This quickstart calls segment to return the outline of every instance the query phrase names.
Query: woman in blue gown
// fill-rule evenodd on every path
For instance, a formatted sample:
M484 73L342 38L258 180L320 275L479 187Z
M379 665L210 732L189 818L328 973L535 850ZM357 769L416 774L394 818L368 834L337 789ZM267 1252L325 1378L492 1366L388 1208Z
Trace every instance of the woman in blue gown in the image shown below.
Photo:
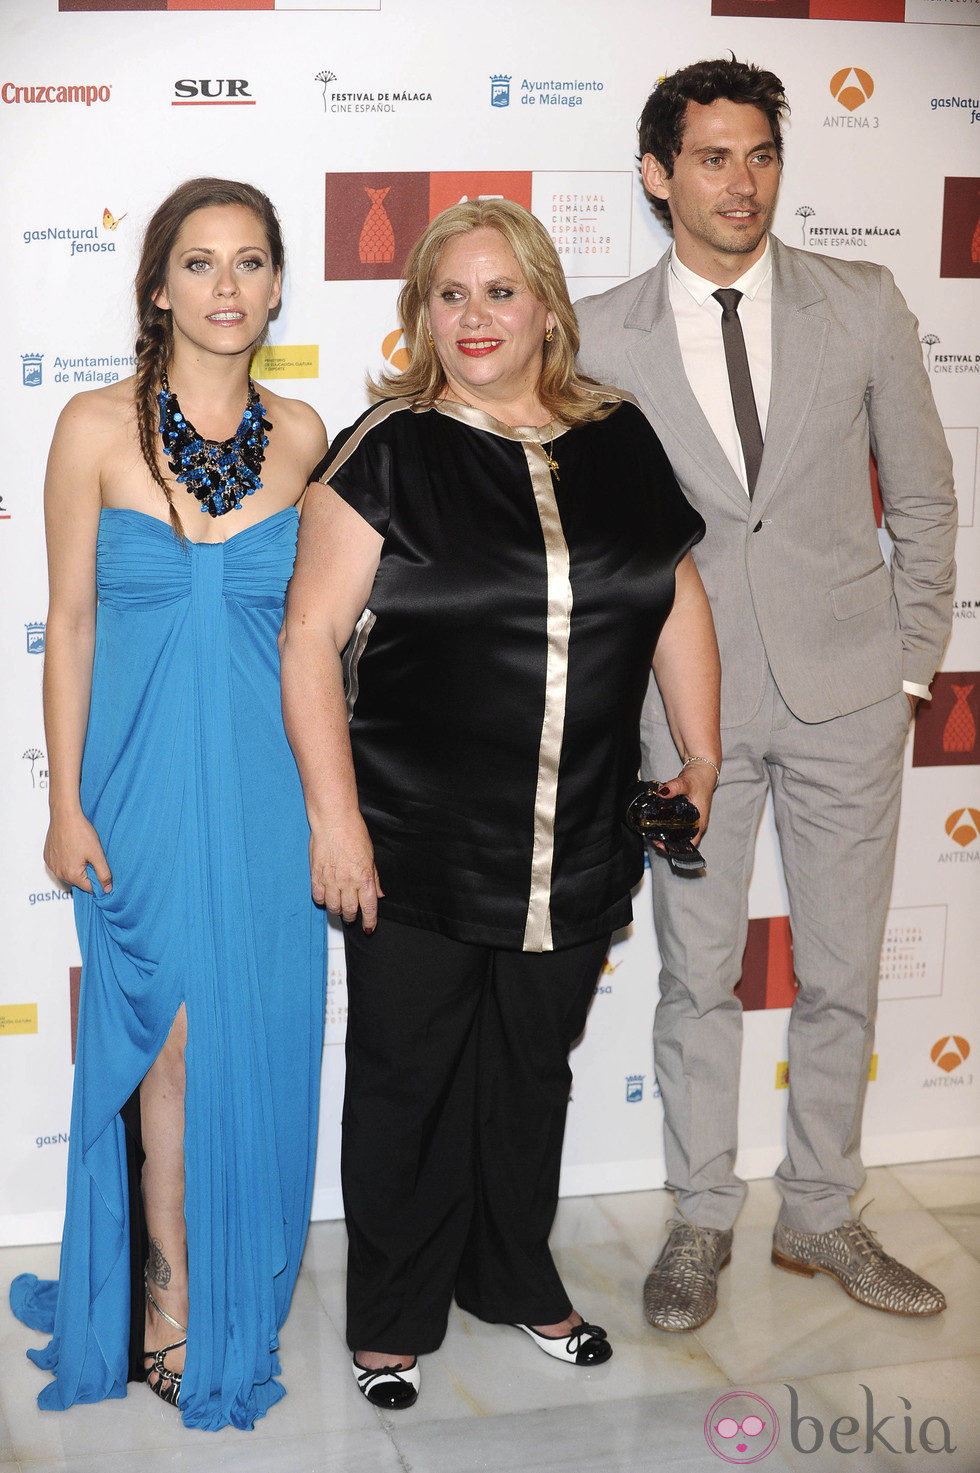
M65 1224L58 1283L21 1275L10 1289L15 1314L53 1338L31 1358L55 1375L38 1399L48 1409L124 1395L128 1379L143 1379L193 1427L249 1426L282 1396L277 1346L299 1267L311 1206L325 997L325 916L311 901L305 804L281 718L277 637L295 552L298 506L311 469L326 450L323 426L311 407L252 385L249 358L280 295L283 253L276 215L265 195L247 185L202 178L179 186L149 222L137 279L137 372L129 380L74 397L59 418L44 488L50 588L44 694L52 811L44 858L58 879L73 886L82 968ZM131 1244L143 1238L148 1254L133 1271ZM135 1102L141 1153L127 1130Z

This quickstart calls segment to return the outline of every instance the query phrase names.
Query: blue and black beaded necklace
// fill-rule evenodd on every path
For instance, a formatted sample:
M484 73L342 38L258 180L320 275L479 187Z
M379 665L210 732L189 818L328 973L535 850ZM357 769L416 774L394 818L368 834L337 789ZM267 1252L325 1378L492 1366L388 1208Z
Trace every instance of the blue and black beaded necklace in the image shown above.
M222 442L207 441L186 419L164 372L158 399L160 414L160 430L170 470L200 502L202 511L214 517L239 508L243 499L263 486L258 473L263 461L271 425L264 417L265 412L254 383L250 378L248 401L238 428L233 436Z

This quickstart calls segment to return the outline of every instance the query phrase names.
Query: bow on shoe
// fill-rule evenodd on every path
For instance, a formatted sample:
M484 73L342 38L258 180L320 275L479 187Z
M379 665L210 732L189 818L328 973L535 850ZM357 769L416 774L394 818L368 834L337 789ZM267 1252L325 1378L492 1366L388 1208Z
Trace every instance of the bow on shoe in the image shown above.
M373 1370L363 1367L352 1356L352 1369L355 1380L362 1393L373 1405L389 1410L404 1409L414 1404L418 1396L420 1385L420 1372L417 1359L408 1367L384 1366Z
M594 1366L604 1363L612 1356L612 1348L607 1339L605 1330L597 1325L584 1322L574 1327L568 1335L550 1336L542 1335L526 1324L519 1324L515 1326L529 1336L541 1350L553 1358L578 1366Z

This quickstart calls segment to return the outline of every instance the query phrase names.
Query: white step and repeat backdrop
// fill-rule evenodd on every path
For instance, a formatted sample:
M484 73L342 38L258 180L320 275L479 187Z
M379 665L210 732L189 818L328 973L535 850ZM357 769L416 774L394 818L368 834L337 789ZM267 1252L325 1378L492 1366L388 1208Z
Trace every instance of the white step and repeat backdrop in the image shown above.
M961 526L956 623L934 701L909 741L899 858L881 970L882 1005L864 1128L869 1163L978 1152L980 878L980 543L976 509L980 368L980 68L979 0L496 0L492 6L426 0L1 0L0 120L3 168L0 537L0 662L4 693L0 894L0 1243L58 1239L61 1230L79 959L70 906L41 863L48 779L40 695L46 601L41 495L46 450L58 412L70 395L132 372L131 286L141 231L153 208L179 180L205 173L250 179L271 194L282 217L289 259L284 304L256 373L282 392L310 399L334 434L364 407L364 373L400 362L394 307L399 267L414 236L437 210L468 195L507 195L533 208L554 235L576 299L652 266L668 244L637 188L634 123L657 77L691 60L732 51L778 72L793 104L776 233L795 246L889 265L913 308L957 471ZM661 1113L650 1044L658 965L646 890L637 897L635 926L612 947L576 1064L562 1187L567 1194L662 1185ZM759 838L741 995L746 1011L741 1170L768 1174L782 1155L787 1009L792 997L791 945L777 845L768 815ZM339 1215L338 1144L346 1002L342 945L335 931L331 951L316 1215Z

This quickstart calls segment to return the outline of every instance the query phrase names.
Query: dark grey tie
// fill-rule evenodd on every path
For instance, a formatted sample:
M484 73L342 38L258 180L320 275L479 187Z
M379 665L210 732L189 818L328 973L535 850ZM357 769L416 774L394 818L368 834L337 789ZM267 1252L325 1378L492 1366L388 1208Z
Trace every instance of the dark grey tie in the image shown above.
M737 308L743 294L735 288L716 290L713 295L723 308L722 332L736 425L743 450L749 496L754 492L763 453L763 442L753 390L742 328Z

